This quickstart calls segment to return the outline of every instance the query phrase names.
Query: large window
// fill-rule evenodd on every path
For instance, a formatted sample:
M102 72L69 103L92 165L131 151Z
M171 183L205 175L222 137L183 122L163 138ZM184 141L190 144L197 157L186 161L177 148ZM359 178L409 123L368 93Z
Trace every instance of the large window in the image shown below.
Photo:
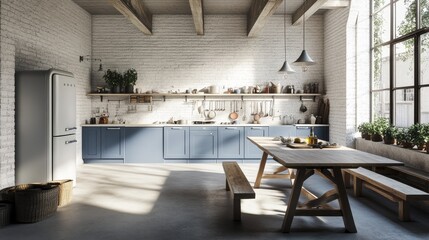
M429 0L373 0L371 16L372 20L372 63L371 106L372 119L379 117L389 118L392 123L400 127L406 127L418 122L429 122Z

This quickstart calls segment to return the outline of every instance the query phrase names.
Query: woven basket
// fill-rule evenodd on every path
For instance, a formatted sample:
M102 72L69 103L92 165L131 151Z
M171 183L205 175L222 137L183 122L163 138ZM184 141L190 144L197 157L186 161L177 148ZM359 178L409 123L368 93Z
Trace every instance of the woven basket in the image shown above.
M18 190L28 189L29 188L35 185L36 184L22 184L18 185L2 189L0 192L0 199L7 202L14 203L15 201L15 192Z
M31 184L25 189L19 189L15 191L15 217L17 222L29 223L36 222L40 221L47 218L55 213L57 209L58 205L58 194L59 190L58 186L48 184L44 185L40 184Z
M55 180L47 183L49 184L58 185L59 189L59 196L58 205L59 207L64 206L71 202L72 196L73 182L74 181L70 179L67 179L63 180Z
M0 228L4 226L6 226L10 224L12 214L13 204L6 202L0 202Z

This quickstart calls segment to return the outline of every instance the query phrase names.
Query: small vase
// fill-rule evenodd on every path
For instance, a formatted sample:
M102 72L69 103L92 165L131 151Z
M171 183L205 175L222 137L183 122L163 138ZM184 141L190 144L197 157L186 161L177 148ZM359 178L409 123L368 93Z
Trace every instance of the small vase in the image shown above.
M134 86L133 85L129 85L125 87L125 92L128 93L133 93L134 91Z
M311 113L310 120L311 124L315 124L316 122L316 117L312 114Z
M115 86L111 88L111 92L114 93L119 93L120 91L120 86Z

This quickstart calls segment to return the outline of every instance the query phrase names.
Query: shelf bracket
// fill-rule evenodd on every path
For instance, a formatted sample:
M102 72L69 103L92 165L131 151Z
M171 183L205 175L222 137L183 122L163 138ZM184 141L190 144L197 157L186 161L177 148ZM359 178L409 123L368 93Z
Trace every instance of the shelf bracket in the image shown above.
M103 102L103 95L100 96L100 101Z
M185 96L185 102L188 102L188 96Z
M242 94L241 99L241 101L244 101L244 96Z
M206 100L206 96L204 96L204 102Z
M164 103L166 100L166 96L164 94L163 99Z

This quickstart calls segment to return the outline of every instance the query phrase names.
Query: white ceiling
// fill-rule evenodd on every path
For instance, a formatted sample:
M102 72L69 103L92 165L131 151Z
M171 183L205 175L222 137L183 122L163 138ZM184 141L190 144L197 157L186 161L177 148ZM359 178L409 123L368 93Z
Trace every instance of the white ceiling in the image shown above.
M244 15L248 13L252 0L203 0L204 14L209 15ZM189 0L141 0L144 5L151 13L156 15L161 14L165 14L178 15L182 14L187 15L191 15L191 12L189 4ZM72 0L93 15L105 15L120 14L115 8L111 6L109 0ZM304 0L286 0L286 14L293 14L302 4ZM283 2L278 8L275 14L284 14L283 7ZM317 13L325 12L322 10Z

